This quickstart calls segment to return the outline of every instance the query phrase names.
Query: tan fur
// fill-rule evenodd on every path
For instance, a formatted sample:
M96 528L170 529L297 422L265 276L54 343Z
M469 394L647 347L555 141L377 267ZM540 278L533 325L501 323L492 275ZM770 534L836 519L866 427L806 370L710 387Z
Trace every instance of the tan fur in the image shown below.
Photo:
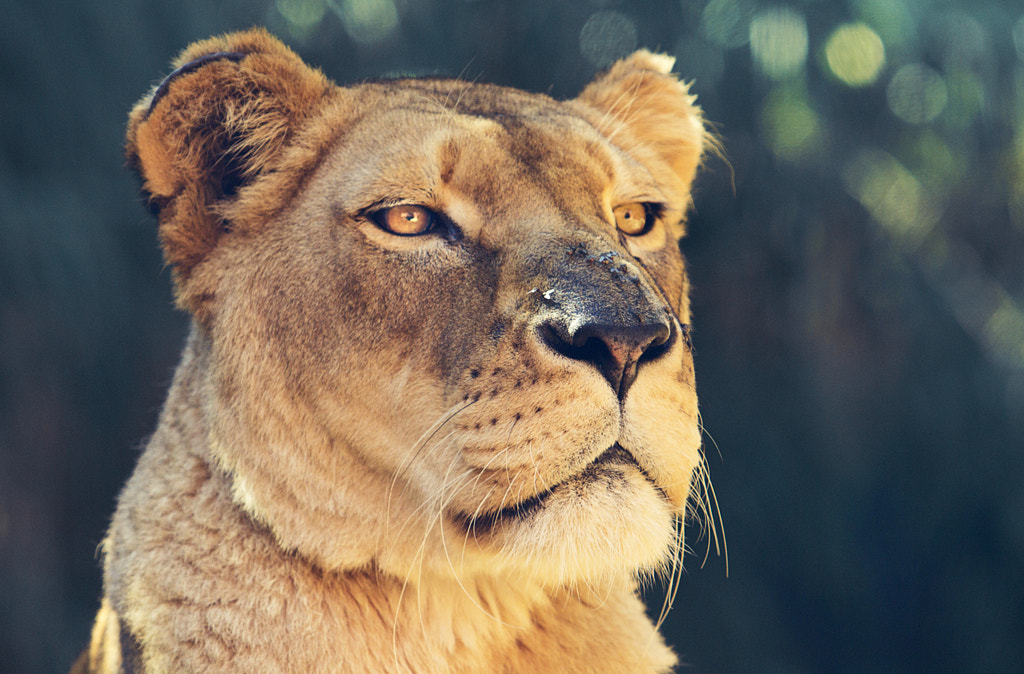
M337 87L266 33L252 30L192 45L174 64L185 67L136 106L130 117L127 150L159 219L159 236L174 272L177 302L193 314L193 330L154 435L125 488L104 545L105 593L90 649L76 666L81 672L666 672L675 662L636 596L640 577L676 570L692 480L701 463L684 266L676 244L706 141L701 116L665 57L639 51L601 75L574 102L453 80L412 80ZM419 204L444 215L451 224L424 236L399 237L374 224L371 212L398 203ZM556 335L610 321L619 329L659 326L669 341L640 350L615 339L569 345ZM632 238L616 232L613 208L632 202L660 203L660 217L648 233ZM637 364L635 382L620 385L615 364Z

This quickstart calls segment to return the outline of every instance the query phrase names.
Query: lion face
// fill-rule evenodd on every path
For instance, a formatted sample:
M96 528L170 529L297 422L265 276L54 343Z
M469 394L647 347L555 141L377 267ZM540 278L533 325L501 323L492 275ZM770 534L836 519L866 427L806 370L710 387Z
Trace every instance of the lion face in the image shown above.
M204 366L203 401L213 456L232 476L236 499L286 546L333 570L372 564L401 575L514 573L546 583L591 582L614 574L658 569L682 543L676 523L687 507L692 477L701 460L685 269L676 241L704 140L698 113L661 58L640 52L599 78L575 101L563 102L500 87L447 80L395 81L338 89L263 34L247 43L204 48L242 56L216 59L178 77L149 109L135 111L129 146L160 215L163 244L175 269L179 301L196 315L195 349ZM169 98L198 94L222 97L210 105L220 123L249 114L251 119L203 145L179 117L171 119ZM290 104L250 113L224 102L241 75ZM182 59L202 58L202 44Z

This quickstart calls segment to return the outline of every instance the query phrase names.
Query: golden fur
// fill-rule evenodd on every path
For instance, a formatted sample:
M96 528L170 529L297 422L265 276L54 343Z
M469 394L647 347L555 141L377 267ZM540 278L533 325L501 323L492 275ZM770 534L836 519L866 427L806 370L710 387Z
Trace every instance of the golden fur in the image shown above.
M81 672L666 672L675 662L636 595L644 575L678 571L683 518L702 464L689 331L688 287L677 243L706 140L699 109L671 71L672 59L641 51L614 65L569 102L500 87L437 79L374 82L339 88L262 30L198 42L179 56L174 73L131 112L127 151L158 219L161 243L174 273L177 302L193 315L193 329L155 432L123 492L103 548L105 591L90 647L76 666ZM435 230L402 237L383 227L379 214L396 205L422 206L437 214ZM615 230L623 203L654 221L635 237Z

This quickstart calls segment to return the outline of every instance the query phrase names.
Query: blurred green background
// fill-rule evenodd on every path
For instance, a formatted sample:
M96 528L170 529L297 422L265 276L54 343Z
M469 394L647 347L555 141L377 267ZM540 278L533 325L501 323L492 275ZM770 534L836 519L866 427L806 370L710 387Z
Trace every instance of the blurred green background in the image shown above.
M1016 0L635 0L174 0L84 2L0 0L0 672L64 672L85 642L101 585L96 551L120 488L152 427L186 333L186 316L174 311L151 220L121 155L124 121L131 104L168 72L169 59L192 40L256 24L266 25L339 83L392 73L460 75L569 97L612 59L640 46L672 53L723 140L728 163L713 159L698 182L690 236L683 243L694 281L698 381L710 463L729 543L729 574L720 556L702 563L707 540L692 540L681 589L664 631L692 672L1024 672L1024 7Z

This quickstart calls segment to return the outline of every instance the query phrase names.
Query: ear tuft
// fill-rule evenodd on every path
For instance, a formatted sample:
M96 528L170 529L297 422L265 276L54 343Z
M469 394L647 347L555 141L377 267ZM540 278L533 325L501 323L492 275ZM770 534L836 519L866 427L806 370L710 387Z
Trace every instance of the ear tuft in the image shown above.
M620 65L631 70L650 70L665 75L669 75L675 63L675 58L666 54L656 54L645 49L637 51L620 61Z
M172 265L180 291L196 265L208 255L227 226L217 217L217 206L265 173L272 172L286 145L321 106L333 85L318 71L305 65L294 52L261 29L216 37L190 46L174 62L175 70L135 107L130 116L127 134L127 158L142 177L143 189L159 219L159 233L167 262Z
M675 60L671 56L640 50L616 63L587 86L576 100L594 112L586 115L599 130L650 170L657 180L682 204L689 203L692 184L706 148L714 144L705 128L701 111L695 104L696 97L671 72Z

